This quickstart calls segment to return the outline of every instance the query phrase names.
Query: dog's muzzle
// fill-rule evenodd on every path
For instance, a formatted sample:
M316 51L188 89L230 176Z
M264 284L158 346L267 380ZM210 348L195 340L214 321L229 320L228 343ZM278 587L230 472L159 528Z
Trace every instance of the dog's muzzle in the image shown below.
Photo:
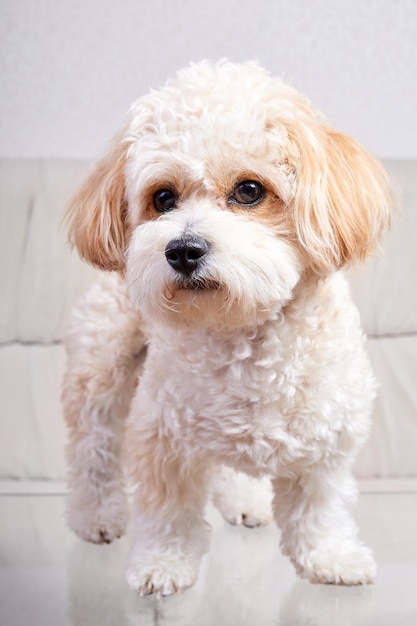
M184 276L188 277L197 272L204 262L210 246L208 242L200 237L187 235L180 238L171 240L167 245L165 249L165 256L168 263L175 271Z

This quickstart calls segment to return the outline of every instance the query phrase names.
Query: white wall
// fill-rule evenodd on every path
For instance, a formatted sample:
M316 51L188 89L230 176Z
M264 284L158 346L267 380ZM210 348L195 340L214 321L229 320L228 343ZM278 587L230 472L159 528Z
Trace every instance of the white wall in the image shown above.
M28 156L95 157L101 152L112 134L117 129L130 102L152 86L158 86L172 73L191 60L227 56L234 60L257 58L273 73L283 75L295 86L309 95L315 104L338 126L354 135L380 157L417 158L417 0L0 0L0 155L18 157Z

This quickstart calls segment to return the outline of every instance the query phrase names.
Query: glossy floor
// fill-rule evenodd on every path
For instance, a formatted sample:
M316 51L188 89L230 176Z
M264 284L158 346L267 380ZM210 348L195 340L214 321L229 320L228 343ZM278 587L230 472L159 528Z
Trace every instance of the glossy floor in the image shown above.
M66 528L64 519L65 495L0 495L0 626L13 626L234 626L417 626L417 494L362 494L356 512L363 539L374 549L379 565L379 573L376 585L364 587L343 587L316 585L297 579L287 559L280 554L278 547L279 535L274 526L252 530L226 525L214 509L209 509L208 516L214 530L210 553L205 557L197 584L179 596L158 600L152 597L141 599L127 590L124 582L123 565L128 546L127 538L106 546L95 546L78 541Z

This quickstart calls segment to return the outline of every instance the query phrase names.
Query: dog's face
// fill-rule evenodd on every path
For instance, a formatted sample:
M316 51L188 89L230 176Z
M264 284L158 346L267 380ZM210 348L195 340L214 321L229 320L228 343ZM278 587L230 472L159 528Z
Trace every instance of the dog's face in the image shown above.
M305 272L324 275L366 255L374 248L390 220L390 199L385 173L379 164L354 140L328 127L302 96L279 81L272 79L255 64L235 65L223 62L214 66L205 63L187 68L163 89L146 96L132 106L129 123L115 140L110 153L101 161L70 207L70 241L77 246L82 257L103 269L125 271L133 303L147 320L222 328L234 328L259 323L282 308L291 298L296 286Z

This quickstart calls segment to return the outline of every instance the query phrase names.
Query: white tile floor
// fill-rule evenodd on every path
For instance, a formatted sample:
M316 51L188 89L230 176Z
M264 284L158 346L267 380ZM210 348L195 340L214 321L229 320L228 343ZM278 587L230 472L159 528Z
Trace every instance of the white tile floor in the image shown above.
M61 495L0 495L0 626L7 626L256 626L417 626L417 494L361 494L356 516L361 527L361 537L374 549L379 565L379 575L375 586L353 588L313 585L297 579L291 565L278 551L278 532L274 526L252 530L228 526L214 509L209 509L208 516L214 530L210 554L205 557L197 585L182 595L161 600L152 598L140 599L126 589L123 572L123 564L128 544L126 538L108 546L95 546L78 541L66 528L64 519L65 497Z

